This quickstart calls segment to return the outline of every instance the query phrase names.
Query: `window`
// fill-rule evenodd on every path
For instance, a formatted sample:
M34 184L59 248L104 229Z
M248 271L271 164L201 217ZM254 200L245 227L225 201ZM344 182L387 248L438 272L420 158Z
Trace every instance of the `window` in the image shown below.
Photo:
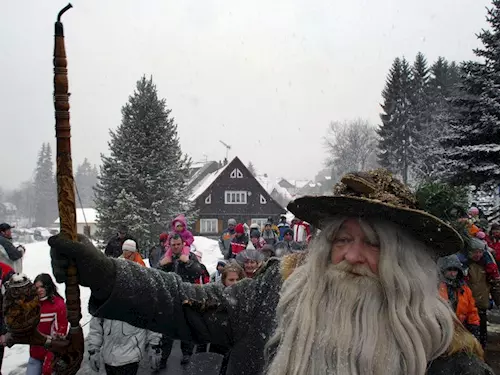
M261 194L260 197L260 203L262 204L266 204L267 202L266 198Z
M259 225L260 228L263 228L268 220L269 219L263 218L254 218L256 219L251 219L251 224L255 224Z
M207 204L211 204L211 194L209 194L205 199L205 203Z
M235 170L234 168L230 175L230 178L243 178L243 175L241 171L237 168Z
M226 191L225 194L225 204L247 204L247 192L245 191Z
M203 233L218 233L218 220L216 219L201 219L200 222L200 232Z

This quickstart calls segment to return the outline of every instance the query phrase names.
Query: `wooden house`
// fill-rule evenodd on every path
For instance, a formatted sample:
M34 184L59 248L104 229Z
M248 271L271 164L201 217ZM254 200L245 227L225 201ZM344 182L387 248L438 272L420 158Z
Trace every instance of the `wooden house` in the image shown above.
M190 200L194 202L199 216L193 229L194 234L212 236L220 234L226 227L229 219L233 218L239 223L256 224L263 225L271 216L275 223L279 221L279 216L287 211L280 204L276 202L266 190L250 172L237 156L230 162L216 170L211 172L212 168L206 168L207 172L203 175L198 174L195 181L190 182L191 193Z

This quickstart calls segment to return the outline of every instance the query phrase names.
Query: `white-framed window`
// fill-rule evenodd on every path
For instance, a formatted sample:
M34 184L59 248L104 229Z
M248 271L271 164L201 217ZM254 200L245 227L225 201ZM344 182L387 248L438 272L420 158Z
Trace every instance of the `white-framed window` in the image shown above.
M247 204L247 192L245 191L225 191L225 204Z
M243 178L243 174L238 168L234 168L236 169L233 169L230 175L230 178Z
M269 220L266 218L252 218L251 220L251 224L255 224L259 225L260 228L264 227L266 223Z
M211 194L209 194L205 199L205 204L211 204Z
M200 233L218 233L218 220L216 219L200 219Z
M265 204L267 203L267 199L261 194L260 195L260 202L261 204Z

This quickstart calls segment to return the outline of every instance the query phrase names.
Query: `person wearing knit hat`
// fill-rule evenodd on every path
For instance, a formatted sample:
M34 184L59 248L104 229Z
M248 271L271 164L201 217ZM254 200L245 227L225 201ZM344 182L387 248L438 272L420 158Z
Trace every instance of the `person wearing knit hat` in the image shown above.
M247 248L249 240L248 241L248 236L246 235L245 230L243 224L240 223L235 226L235 234L233 239L232 239L229 258L233 258L239 253Z
M137 249L137 245L135 241L130 239L124 241L122 248L123 254L118 258L121 259L125 259L134 262L143 266L145 266L145 264L141 256L138 252Z

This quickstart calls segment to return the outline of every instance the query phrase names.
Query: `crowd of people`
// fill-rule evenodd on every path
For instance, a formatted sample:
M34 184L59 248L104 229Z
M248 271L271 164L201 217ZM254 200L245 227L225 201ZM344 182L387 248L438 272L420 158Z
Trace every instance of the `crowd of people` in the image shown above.
M183 282L202 285L212 282L228 287L245 278L252 278L269 257L281 257L294 252L304 252L311 237L310 225L297 219L288 224L284 214L276 226L271 219L261 228L255 224L238 223L233 219L228 220L228 226L219 238L219 246L224 258L219 260L215 271L211 276L202 261L202 253L193 246L194 238L192 233L189 229L184 215L180 215L172 220L169 232L164 232L159 235L159 244L149 251L149 266L164 272L171 272L177 274ZM174 340L167 335L161 335L160 342L156 343L157 336L143 332L140 340L125 340L123 336L123 321L115 324L108 323L107 337L102 338L104 323L108 320L95 318L91 323L91 330L89 336L89 351L92 367L95 371L99 370L97 358L99 350L93 342L100 343L101 347L106 347L106 340L116 346L121 342L127 347L115 349L112 360L108 354L110 349L101 352L108 374L113 374L112 367L126 367L127 374L132 374L137 371L140 355L130 355L137 346L150 348L150 357L153 368L158 370L166 368ZM110 257L129 260L144 266L144 262L138 251L136 240L129 232L126 226L122 225L108 243L104 253ZM224 355L222 365L223 370L227 365L229 348L218 344L204 345L195 345L187 341L181 341L182 365L188 364L193 353L209 351Z
M125 226L121 226L107 244L104 255L89 242L75 243L56 235L49 240L55 258L59 256L100 266L79 268L79 280L92 289L90 331L88 337L88 357L91 368L98 373L103 365L107 374L136 374L142 358L147 357L153 371L166 368L174 340L181 340L182 364L188 364L194 353L209 351L222 355L221 374L360 374L494 374L483 360L487 339L487 311L500 303L500 224L489 222L475 205L456 222L467 232L461 234L457 228L413 206L411 194L404 185L379 170L369 174L370 188L380 182L381 188L368 194L360 184L366 173L343 179L334 196L300 198L289 205L290 211L308 221L295 219L288 223L284 214L276 225L270 217L263 227L230 219L218 242L222 254L211 276L202 261L203 254L193 246L194 238L183 215L176 217L149 254L149 268L139 253L137 242ZM57 337L68 332L65 307L49 274L41 274L34 280L41 306L40 332ZM27 375L51 374L52 354L42 347L31 347ZM0 262L5 282L15 272L9 265ZM65 274L55 261L53 272L58 282L64 282ZM0 233L5 238L9 238L7 230Z

